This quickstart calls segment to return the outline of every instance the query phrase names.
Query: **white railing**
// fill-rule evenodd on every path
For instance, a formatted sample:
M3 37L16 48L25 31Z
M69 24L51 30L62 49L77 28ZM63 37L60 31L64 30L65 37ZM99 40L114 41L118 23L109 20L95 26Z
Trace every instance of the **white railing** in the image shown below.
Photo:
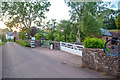
M78 45L64 42L60 42L60 50L62 50L76 55L82 56L82 48L84 48L84 46L82 45Z

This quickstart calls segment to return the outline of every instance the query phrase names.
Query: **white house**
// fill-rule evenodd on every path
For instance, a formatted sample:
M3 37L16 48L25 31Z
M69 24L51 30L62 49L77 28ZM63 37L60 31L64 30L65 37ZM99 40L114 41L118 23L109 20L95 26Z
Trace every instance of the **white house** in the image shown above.
M6 34L6 38L7 40L10 39L14 39L14 32L9 32Z
M6 33L6 37L7 41L9 39L14 39L14 37L18 37L16 36L20 33L16 31L13 32L8 32Z

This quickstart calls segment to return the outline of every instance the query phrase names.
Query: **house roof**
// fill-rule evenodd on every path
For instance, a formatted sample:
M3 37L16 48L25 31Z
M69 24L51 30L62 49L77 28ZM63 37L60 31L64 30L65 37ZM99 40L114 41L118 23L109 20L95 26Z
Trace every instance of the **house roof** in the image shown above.
M7 32L8 36L14 36L14 32L8 32L8 34ZM16 32L17 36L19 33L20 32Z
M101 28L100 29L101 31L103 36L113 36L108 30Z
M8 34L7 32L8 36L14 36L14 32L8 32Z

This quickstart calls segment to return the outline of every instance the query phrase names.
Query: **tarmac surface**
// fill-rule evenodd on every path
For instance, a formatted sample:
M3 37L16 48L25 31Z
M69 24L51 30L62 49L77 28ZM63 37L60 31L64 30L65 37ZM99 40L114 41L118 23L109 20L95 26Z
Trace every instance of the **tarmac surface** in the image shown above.
M2 77L2 46L0 46L0 80Z
M4 45L3 44L2 51L2 78L110 78L112 77L108 76L102 74L98 72L97 72L84 68L77 67L81 65L81 57L75 55L69 54L65 52L58 50L51 50L47 48L43 47L31 48L24 47L18 44L14 43L9 43L9 42ZM76 61L76 63L73 61L77 60L78 59L78 61ZM67 61L65 60L70 59ZM60 58L63 57L65 58ZM76 65L78 66L73 66ZM77 59L75 59L76 57ZM64 54L65 53L67 54ZM66 57L67 56L69 57ZM68 64L69 63L71 64Z
M82 66L82 57L77 55L75 55L71 53L66 52L59 50L53 49L49 49L48 45L47 47L45 46L39 46L41 47L32 48L32 50L39 52L41 54L43 54L50 57L61 61L65 63L74 65L74 66L78 67Z

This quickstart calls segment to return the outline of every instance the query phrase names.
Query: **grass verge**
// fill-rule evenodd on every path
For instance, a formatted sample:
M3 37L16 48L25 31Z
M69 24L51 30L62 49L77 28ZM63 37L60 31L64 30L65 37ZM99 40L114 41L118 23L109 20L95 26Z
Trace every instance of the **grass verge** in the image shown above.
M26 47L30 47L29 43L27 41L23 40L18 40L15 42L21 45Z

